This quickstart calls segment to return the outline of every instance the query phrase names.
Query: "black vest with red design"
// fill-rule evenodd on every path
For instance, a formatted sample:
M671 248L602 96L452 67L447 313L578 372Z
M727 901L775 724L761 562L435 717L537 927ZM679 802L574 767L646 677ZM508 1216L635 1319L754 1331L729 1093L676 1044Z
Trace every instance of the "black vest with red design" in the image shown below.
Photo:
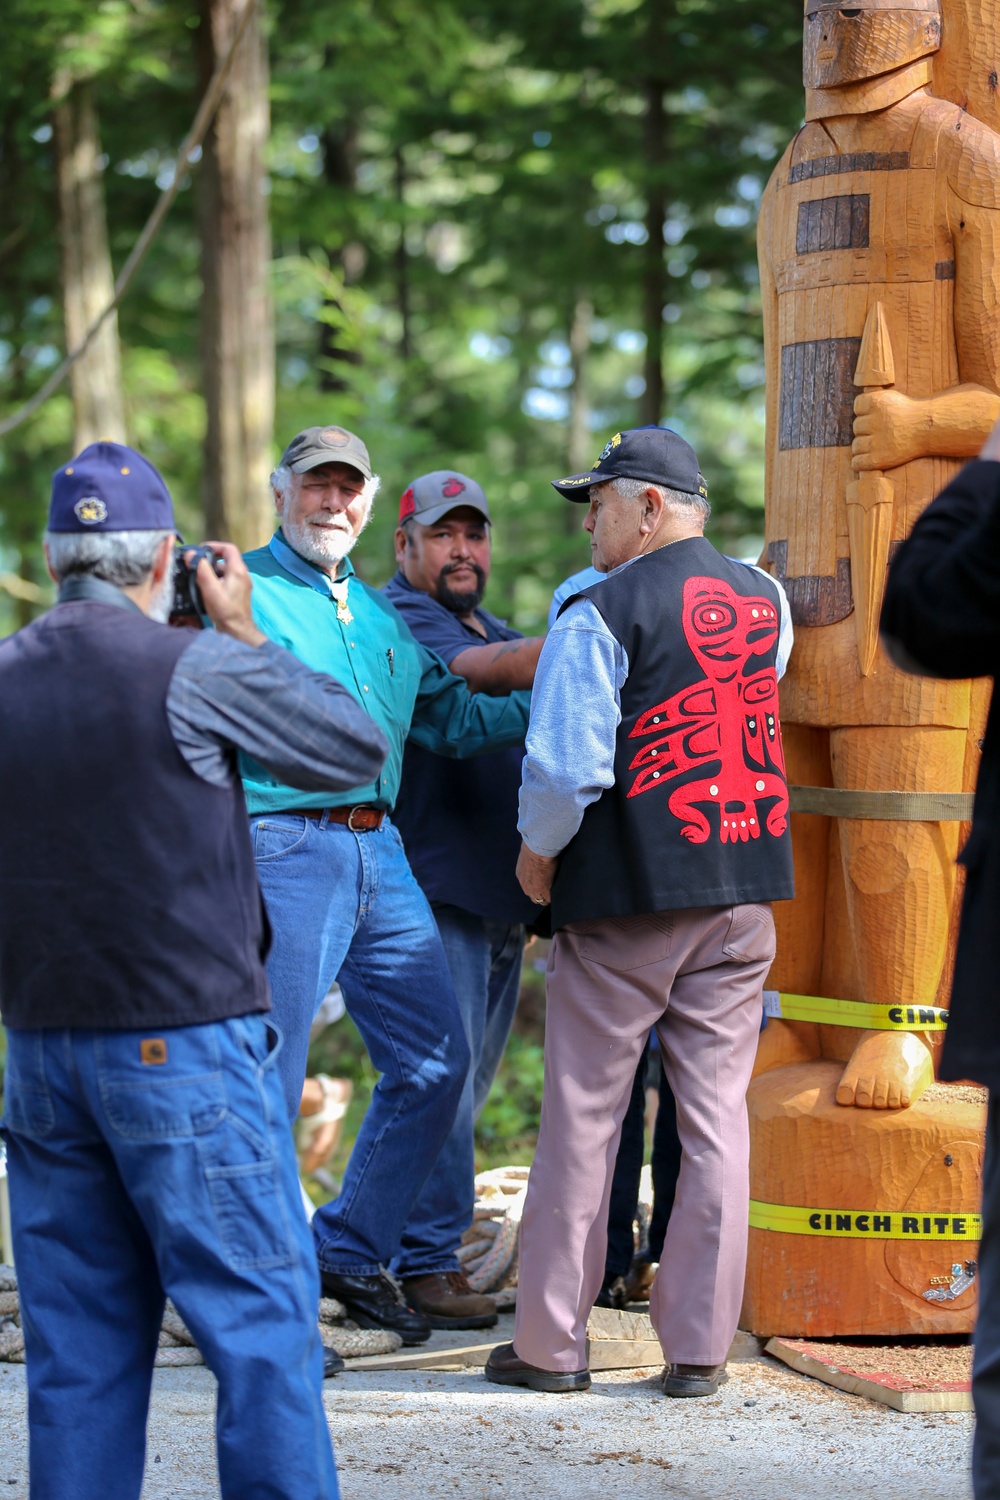
M621 721L616 738L615 783L587 808L580 829L562 854L552 896L553 927L587 919L785 899L793 895L792 855L775 670L781 605L776 585L759 572L723 557L706 539L697 536L669 545L641 558L581 593L595 606L628 655L628 676L621 692Z

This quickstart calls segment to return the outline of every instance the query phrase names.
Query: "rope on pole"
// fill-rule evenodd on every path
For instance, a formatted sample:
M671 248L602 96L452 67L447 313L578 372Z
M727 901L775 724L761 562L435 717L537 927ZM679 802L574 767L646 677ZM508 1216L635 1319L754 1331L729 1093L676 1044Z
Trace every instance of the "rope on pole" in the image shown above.
M247 0L237 24L228 50L217 65L190 129L178 152L172 181L162 192L115 281L113 297L91 326L78 346L70 352L34 395L16 412L0 422L0 437L4 437L33 415L61 385L74 365L86 352L104 324L120 304L178 193L192 154L201 143L218 109L238 46L242 40L258 0Z

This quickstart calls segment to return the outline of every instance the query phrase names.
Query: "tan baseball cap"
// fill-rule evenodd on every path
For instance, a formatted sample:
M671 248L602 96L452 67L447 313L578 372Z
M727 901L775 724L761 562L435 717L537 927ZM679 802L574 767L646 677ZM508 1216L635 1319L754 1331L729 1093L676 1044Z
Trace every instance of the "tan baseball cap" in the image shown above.
M280 459L281 467L290 467L294 473L303 474L323 464L340 463L355 467L366 480L372 478L372 468L367 448L360 438L340 426L314 426L299 432L286 447Z

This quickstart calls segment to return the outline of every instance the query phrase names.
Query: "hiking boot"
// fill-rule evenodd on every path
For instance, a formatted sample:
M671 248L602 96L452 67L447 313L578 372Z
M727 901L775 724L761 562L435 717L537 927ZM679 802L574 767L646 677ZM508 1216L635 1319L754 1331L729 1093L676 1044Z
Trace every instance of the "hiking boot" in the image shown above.
M671 1364L665 1368L661 1381L664 1394L673 1397L693 1397L714 1395L720 1385L728 1380L725 1363L715 1366L708 1366L685 1364Z
M430 1337L431 1329L427 1320L408 1305L395 1280L384 1271L374 1275L331 1272L321 1268L322 1295L341 1301L349 1317L362 1328L385 1328L398 1332L405 1347L424 1343Z
M594 1303L595 1307L623 1310L627 1307L629 1301L625 1277L619 1275L611 1278L606 1277Z
M550 1392L585 1391L591 1386L591 1377L588 1369L572 1372L556 1372L544 1370L519 1359L512 1343L497 1345L490 1353L484 1372L487 1380L499 1384L527 1387L535 1391Z
M422 1315L433 1329L482 1329L494 1326L499 1318L493 1298L473 1292L464 1274L458 1271L442 1271L403 1279L402 1286L407 1302Z
M627 1302L649 1302L651 1286L658 1269L658 1263L636 1257L629 1272L626 1284L626 1294Z

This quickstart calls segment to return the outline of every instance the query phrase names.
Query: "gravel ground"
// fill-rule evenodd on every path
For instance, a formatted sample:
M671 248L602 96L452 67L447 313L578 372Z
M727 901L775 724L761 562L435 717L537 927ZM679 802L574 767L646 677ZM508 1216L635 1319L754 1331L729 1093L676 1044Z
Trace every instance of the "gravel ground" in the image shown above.
M326 1405L337 1451L344 1500L505 1500L526 1495L529 1500L671 1500L857 1500L857 1495L877 1495L880 1500L972 1500L967 1474L972 1422L970 1414L906 1415L833 1390L764 1358L730 1365L730 1379L716 1398L668 1402L659 1391L656 1370L603 1374L586 1395L542 1395L490 1386L479 1371L350 1372L326 1385ZM212 1437L215 1381L204 1368L156 1371L144 1500L210 1500L217 1495ZM0 1365L0 1494L27 1497L24 1369Z

